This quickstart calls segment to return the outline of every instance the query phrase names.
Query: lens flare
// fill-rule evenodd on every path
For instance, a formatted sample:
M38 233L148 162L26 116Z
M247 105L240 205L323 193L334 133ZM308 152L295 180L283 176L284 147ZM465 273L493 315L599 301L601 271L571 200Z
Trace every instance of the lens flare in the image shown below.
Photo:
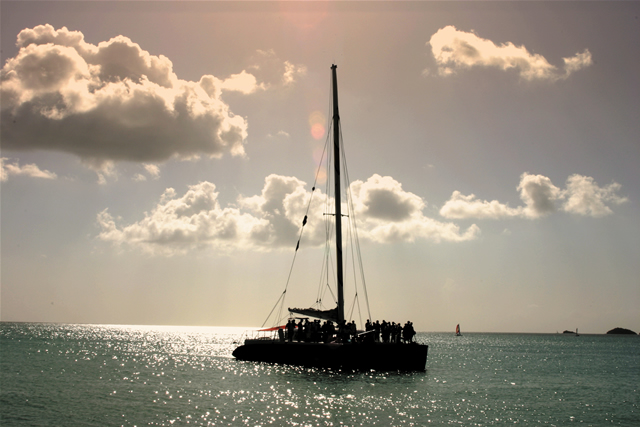
M309 116L309 123L311 130L311 134L314 139L319 140L324 136L325 132L325 126L326 120L325 116L322 112L318 111L313 111Z
M319 124L314 124L311 128L311 135L312 135L314 139L319 140L323 137L325 133L325 129L323 125Z
M327 171L325 166L321 164L324 160L323 155L324 151L322 147L316 147L313 151L313 157L314 163L316 167L317 177L317 184L322 184L326 183L327 177Z

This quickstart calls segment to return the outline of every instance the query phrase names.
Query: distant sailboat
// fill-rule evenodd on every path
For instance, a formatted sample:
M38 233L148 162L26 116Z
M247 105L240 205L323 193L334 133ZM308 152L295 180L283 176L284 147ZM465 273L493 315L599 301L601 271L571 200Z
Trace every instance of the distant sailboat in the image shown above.
M575 335L578 336L579 336L578 332L578 328L576 328L576 330Z
M461 336L460 327L459 323L456 327L456 336Z

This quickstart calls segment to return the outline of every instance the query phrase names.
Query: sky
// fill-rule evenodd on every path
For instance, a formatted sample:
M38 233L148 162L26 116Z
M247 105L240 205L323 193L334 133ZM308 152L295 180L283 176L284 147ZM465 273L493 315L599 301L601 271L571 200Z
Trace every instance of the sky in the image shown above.
M603 333L617 326L640 331L640 38L640 2L28 2L1 1L1 321L166 325L261 326L286 288L286 307L305 307L315 302L322 252L321 226L310 220L288 283L294 250L327 134L331 64L337 64L341 124L372 319L413 323L418 331L453 331L457 323L466 332L550 332L579 329L581 333ZM344 297L357 323L368 318L363 295Z

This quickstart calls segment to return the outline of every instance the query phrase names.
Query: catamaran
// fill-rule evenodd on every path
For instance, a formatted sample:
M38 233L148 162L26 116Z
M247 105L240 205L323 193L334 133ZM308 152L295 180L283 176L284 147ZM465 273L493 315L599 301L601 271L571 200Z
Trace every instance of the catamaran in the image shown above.
M233 351L233 356L239 360L342 370L409 371L425 371L429 345L414 342L411 333L408 338L381 342L375 338L375 331L371 330L360 332L355 331L355 323L351 324L350 332L343 332L348 329L345 315L342 224L343 216L348 217L354 214L351 209L346 216L342 214L341 190L341 156L342 150L340 120L338 105L337 66L332 64L331 71L332 94L333 172L334 195L333 212L325 214L332 219L335 236L335 257L337 306L330 309L307 308L303 309L289 308L290 319L286 327L278 325L260 330L273 335L248 338ZM302 332L302 320L298 325L291 318L294 313L309 318L325 320L325 324L331 325L336 324L342 333L325 335L329 339L300 339ZM306 215L303 221L303 230L307 220ZM314 325L319 325L319 321L313 321ZM300 239L296 248L296 253L300 244ZM283 302L286 289L281 298ZM350 222L355 227L355 220Z

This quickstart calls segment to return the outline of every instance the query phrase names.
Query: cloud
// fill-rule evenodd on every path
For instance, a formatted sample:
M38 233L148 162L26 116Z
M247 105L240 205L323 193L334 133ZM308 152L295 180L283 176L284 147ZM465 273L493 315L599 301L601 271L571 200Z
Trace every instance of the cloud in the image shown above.
M295 83L300 77L305 76L307 71L306 66L293 64L288 61L284 61L285 71L283 77L283 84L288 85Z
M513 208L496 200L490 201L478 200L474 194L466 196L455 190L451 197L440 210L440 215L446 218L461 219L465 218L496 219L511 217L518 217L534 219L548 215L558 210L586 216L599 217L614 213L605 203L620 204L626 202L627 198L615 194L621 189L621 185L615 182L603 188L599 187L593 178L575 174L567 178L566 189L562 190L554 185L548 177L524 173L517 188L524 206Z
M160 170L158 166L157 165L149 164L144 164L143 167L149 176L154 180L159 179L160 175ZM141 173L138 173L134 175L133 180L138 182L143 181L147 181L147 176Z
M267 138L272 139L277 138L282 139L282 138L286 139L290 138L290 134L288 132L281 130L276 133L274 134L276 135L269 133L268 135L267 133Z
M160 175L160 170L158 166L153 164L145 164L143 166L146 172L154 179L158 179Z
M586 50L571 57L563 58L564 64L564 71L550 64L542 55L532 54L523 46L516 46L510 41L497 46L493 41L481 38L474 33L457 30L454 26L447 26L440 29L432 36L428 42L438 65L438 71L441 76L452 75L459 70L479 66L496 68L503 71L514 69L519 73L520 77L526 80L548 80L553 81L567 78L573 73L592 64L592 60L590 52ZM423 75L429 75L426 70Z
M621 197L616 194L621 188L620 184L614 182L602 188L597 185L593 178L574 174L567 179L566 201L563 206L563 210L567 212L587 216L600 217L614 213L605 203L606 202L617 204L621 204L629 200L625 197Z
M265 184L260 195L249 197L240 197L238 201L240 206L250 211L254 215L261 220L256 226L252 228L250 238L253 243L262 246L267 245L284 246L293 244L297 239L301 222L305 215L311 194L305 188L306 184L296 178L273 174L265 178ZM324 198L319 190L319 196L314 205L311 224L307 230L314 244L318 244L319 230L316 225L321 223L320 200Z
M458 242L476 239L481 230L474 224L470 226L466 231L462 232L457 224L439 222L422 214L426 204L418 195L402 190L402 185L391 177L374 174L366 182L356 181L351 184L351 190L354 207L354 212L358 221L358 229L360 237L381 243L404 241L412 242L418 239L426 239L436 242L447 241Z
M296 178L272 174L266 178L261 193L250 197L240 196L234 204L222 208L218 200L218 193L214 184L205 182L190 186L184 195L180 196L171 188L166 190L153 210L145 214L143 219L130 225L120 225L121 219L115 218L106 209L98 214L97 221L102 230L98 236L100 240L143 250L148 253L168 255L206 248L218 250L256 250L267 251L294 247L299 236L302 219L308 214L303 240L304 246L319 246L324 244L326 235L324 207L328 201L326 195L317 189L307 213L311 193L306 188L306 184ZM374 175L365 182L357 181L351 187L355 207L352 213L358 220L359 238L382 243L422 239L459 242L476 238L480 231L475 224L463 232L456 224L436 221L423 215L424 202L416 195L403 191L400 184L391 178ZM382 208L381 201L387 201L392 206Z
M385 177L375 174L365 182L359 181L355 181L352 185L352 190L358 203L356 209L359 214L363 214L369 218L387 220L395 222L403 221L420 212L426 206L421 198L411 193L403 191L400 183L388 176Z
M42 170L35 164L28 164L20 167L18 160L16 160L12 163L6 163L10 159L3 157L0 160L0 181L4 182L8 180L10 175L17 176L26 176L34 178L53 179L57 178L56 174L47 170Z
M106 185L108 181L108 177L116 181L118 177L118 174L113 161L105 161L98 165L89 165L93 168L96 169L96 173L98 177L98 184L102 185Z
M520 185L516 188L520 191L520 198L527 206L521 211L525 217L532 218L538 218L550 214L556 210L555 202L562 197L562 193L560 189L553 185L550 179L541 175L534 175L526 173L521 175Z
M243 70L240 74L235 74L224 80L221 84L221 89L226 90L236 91L245 94L250 94L255 92L258 90L262 90L266 88L266 85L264 83L258 84L256 77L254 75L250 74Z
M257 225L258 220L248 215L244 215L234 208L221 208L217 199L218 195L214 183L204 182L189 187L188 191L181 197L175 197L175 190L170 188L166 190L157 206L139 222L119 228L114 219L106 209L98 214L97 220L102 230L98 238L105 241L137 247L149 253L170 255L188 250L213 246L222 248L236 246L240 247L249 234L250 230Z
M173 71L172 63L167 57L151 55L127 37L119 36L95 45L85 42L83 33L62 28L57 30L49 24L22 30L17 37L18 54L6 61L1 73L1 119L3 148L15 150L55 150L78 155L86 165L100 170L109 162L126 161L158 163L173 158L196 158L201 155L219 158L224 155L243 156L247 130L247 120L234 114L222 99L223 91L234 91L247 94L275 85L274 78L282 85L291 84L304 73L305 67L279 60L272 51L260 53L254 75L244 70L225 79L206 74L197 81L180 80Z
M522 208L512 208L495 200L489 201L478 200L474 194L466 196L458 191L454 191L451 197L440 210L440 215L447 218L463 219L467 218L492 219L507 217L518 216L522 215Z
M307 67L301 64L294 64L288 61L282 61L276 54L274 50L270 49L268 50L257 50L254 56L249 60L250 64L247 68L256 76L257 80L261 82L262 87L267 88L274 86L286 86L291 85L307 74Z

